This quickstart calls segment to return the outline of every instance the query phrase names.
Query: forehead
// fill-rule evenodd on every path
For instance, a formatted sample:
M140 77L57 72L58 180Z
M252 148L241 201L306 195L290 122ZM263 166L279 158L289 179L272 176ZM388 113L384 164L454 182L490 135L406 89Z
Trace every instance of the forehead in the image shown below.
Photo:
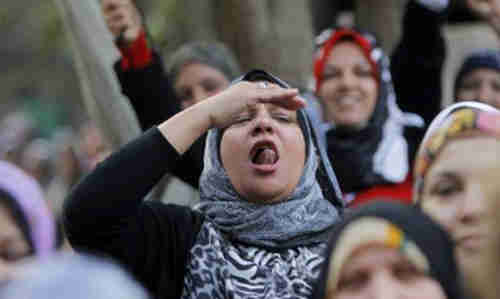
M446 144L429 170L428 178L431 178L444 172L449 173L458 173L467 176L471 176L475 177L482 174L489 174L500 175L500 140L494 137L488 136L474 136L472 137L464 137L451 140Z
M361 270L362 271L375 272L381 269L388 268L401 262L410 263L410 262L398 249L389 247L383 244L377 243L368 243L354 250L347 260L339 275L348 275Z
M348 41L341 41L336 44L333 48L328 58L327 65L340 65L356 63L365 64L370 64L367 58L364 54L360 46L354 42L346 40Z
M496 70L489 68L477 68L464 76L464 80L471 79L484 79L482 80L493 79L500 80L500 72Z
M229 80L222 72L215 68L211 66L202 63L196 62L190 62L183 65L180 69L174 85L178 88L188 87L201 81L206 80L214 80L221 81L225 83L229 84Z

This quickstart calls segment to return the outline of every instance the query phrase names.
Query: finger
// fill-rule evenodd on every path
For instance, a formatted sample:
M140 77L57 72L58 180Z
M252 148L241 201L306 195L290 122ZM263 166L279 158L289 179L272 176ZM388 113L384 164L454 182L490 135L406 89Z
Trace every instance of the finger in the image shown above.
M278 88L269 89L259 94L259 102L272 103L278 105L287 109L296 110L305 107L305 101L300 97L297 89L285 89L280 87L276 87Z

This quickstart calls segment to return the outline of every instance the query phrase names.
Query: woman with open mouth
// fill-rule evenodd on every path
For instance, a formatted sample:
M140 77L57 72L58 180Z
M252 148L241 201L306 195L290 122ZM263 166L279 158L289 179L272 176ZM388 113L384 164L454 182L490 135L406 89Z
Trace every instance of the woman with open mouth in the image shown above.
M252 71L234 83L226 90L184 110L130 143L106 160L74 189L65 205L65 222L70 242L78 250L110 255L126 265L156 298L308 298L311 294L313 281L317 278L323 259L321 252L326 246L327 233L337 221L342 207L339 188L325 152L318 144L317 134L303 109L305 104L296 91L278 78L262 71ZM194 142L207 131L203 173L200 180L201 203L193 209L143 200L154 185L179 159Z

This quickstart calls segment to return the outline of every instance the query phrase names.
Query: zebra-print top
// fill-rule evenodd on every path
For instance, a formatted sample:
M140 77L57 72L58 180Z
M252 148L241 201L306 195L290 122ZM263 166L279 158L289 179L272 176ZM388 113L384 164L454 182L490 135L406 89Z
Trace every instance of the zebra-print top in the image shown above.
M201 299L210 298L307 298L311 296L313 283L319 274L320 266L324 260L320 253L326 246L325 244L313 245L277 251L270 251L260 248L238 244L234 244L226 239L210 222L206 221L203 225L196 241L191 250L184 281L183 299L191 298Z

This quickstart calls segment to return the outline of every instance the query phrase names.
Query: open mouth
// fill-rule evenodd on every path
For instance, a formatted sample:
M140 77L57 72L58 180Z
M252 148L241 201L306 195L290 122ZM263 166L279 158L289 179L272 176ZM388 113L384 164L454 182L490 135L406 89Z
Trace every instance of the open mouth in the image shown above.
M250 152L250 159L253 164L258 165L272 165L276 164L279 159L279 155L275 145L269 141L263 141L255 144L252 148Z

